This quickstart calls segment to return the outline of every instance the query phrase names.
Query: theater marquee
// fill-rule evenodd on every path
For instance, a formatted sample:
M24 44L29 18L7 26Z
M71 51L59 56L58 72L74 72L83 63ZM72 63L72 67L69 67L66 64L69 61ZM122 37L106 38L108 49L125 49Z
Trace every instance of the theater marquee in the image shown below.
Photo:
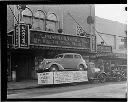
M39 46L43 45L41 46L45 45L49 46L64 47L71 48L86 49L90 49L90 38L88 37L81 37L68 35L52 33L38 31L30 30L30 45L41 45Z
M79 36L64 34L42 31L37 30L29 29L29 27L28 25L23 23L20 23L16 25L14 31L13 30L14 34L13 36L12 34L13 39L12 39L14 43L12 44L15 49L21 48L30 49L36 49L34 48L38 49L42 48L43 49L60 49L64 50L62 49L70 50L85 51L96 52L96 37L89 34L87 35L89 36Z

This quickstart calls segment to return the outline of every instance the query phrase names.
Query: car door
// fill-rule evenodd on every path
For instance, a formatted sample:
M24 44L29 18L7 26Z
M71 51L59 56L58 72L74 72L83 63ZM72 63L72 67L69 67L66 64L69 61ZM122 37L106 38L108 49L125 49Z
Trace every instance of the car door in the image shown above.
M73 54L65 54L63 60L63 67L66 69L72 69L73 67L73 63L74 65L73 60Z
M82 60L80 55L75 54L74 57L74 66L76 69L78 65Z

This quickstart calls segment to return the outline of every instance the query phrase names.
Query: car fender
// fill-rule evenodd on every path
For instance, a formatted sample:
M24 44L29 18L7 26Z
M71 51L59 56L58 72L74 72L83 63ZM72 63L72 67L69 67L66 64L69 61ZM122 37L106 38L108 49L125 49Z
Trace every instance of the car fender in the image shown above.
M46 66L49 68L53 65L57 65L59 69L59 70L63 70L64 69L62 65L58 63L54 62L51 63Z

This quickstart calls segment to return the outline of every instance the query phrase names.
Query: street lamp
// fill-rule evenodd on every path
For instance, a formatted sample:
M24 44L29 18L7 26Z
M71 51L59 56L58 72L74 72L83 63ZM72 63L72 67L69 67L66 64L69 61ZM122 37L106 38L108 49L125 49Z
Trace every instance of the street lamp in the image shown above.
M17 8L20 12L19 19L19 23L22 19L22 11L26 9L26 5L20 5L22 4L18 5L17 4Z
M18 5L17 4L17 8L20 12L19 19L20 24L22 20L22 13L26 8L30 11L32 15L32 19L31 24L28 24L30 29L32 28L33 20L33 13L31 9L25 5L20 5L22 4Z

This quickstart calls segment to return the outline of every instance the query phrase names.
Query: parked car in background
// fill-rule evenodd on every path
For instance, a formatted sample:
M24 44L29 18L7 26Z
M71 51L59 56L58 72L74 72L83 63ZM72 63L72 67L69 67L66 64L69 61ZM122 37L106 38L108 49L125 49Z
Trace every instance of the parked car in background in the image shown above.
M72 70L82 71L87 70L87 66L85 61L80 54L74 53L61 53L63 54L59 54L54 57L56 58L50 59L44 59L39 66L39 70L46 71L44 70L52 71L56 71L69 70L67 71L71 70L74 71Z

